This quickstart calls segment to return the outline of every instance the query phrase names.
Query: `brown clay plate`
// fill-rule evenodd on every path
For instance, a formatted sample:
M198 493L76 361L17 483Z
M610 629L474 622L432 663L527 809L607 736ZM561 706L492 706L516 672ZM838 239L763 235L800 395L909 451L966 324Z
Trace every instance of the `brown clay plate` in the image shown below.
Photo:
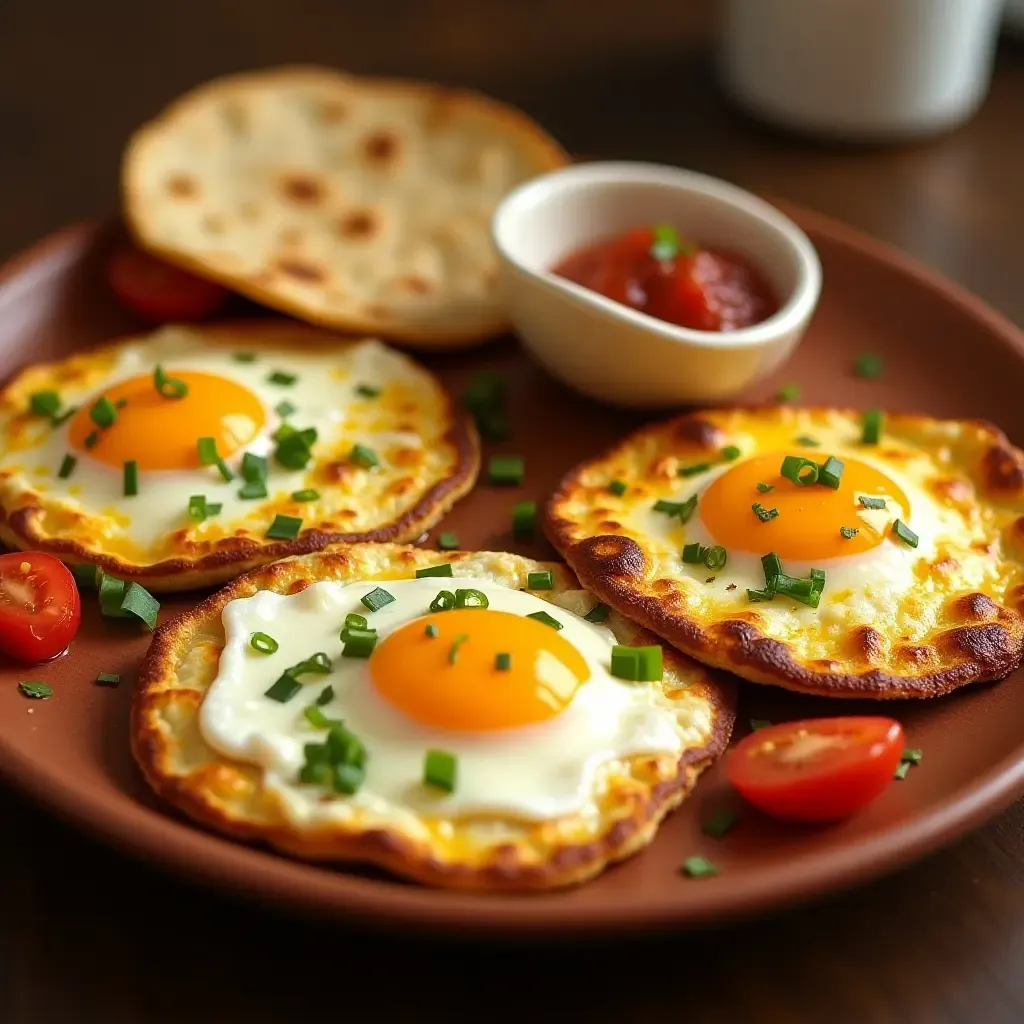
M374 873L325 869L224 840L163 809L150 794L130 758L126 723L136 667L149 638L124 622L103 621L89 600L82 628L68 655L29 673L0 663L0 773L58 814L124 850L201 881L307 912L408 928L534 936L601 936L718 922L850 885L915 858L993 815L1024 789L1024 673L931 703L898 702L885 708L904 722L912 746L924 748L924 762L861 815L838 827L799 828L773 823L750 812L724 841L701 836L700 821L729 794L717 768L706 774L692 799L671 817L649 850L584 887L560 893L520 897L463 894L418 888ZM808 403L884 407L952 417L984 417L998 423L1018 445L1024 442L1024 339L1013 326L959 289L884 248L814 214L791 210L820 251L826 282L819 312L801 348L778 376L744 398L768 398L782 382L798 381ZM502 449L527 457L527 484L513 492L480 486L440 526L457 530L464 546L553 557L544 541L515 545L508 531L512 503L545 496L567 469L637 424L639 416L615 412L576 396L547 378L508 339L475 352L426 359L455 390L482 369L496 369L509 379L514 439ZM0 379L25 362L49 359L141 326L117 306L104 285L102 260L120 229L85 224L55 235L16 261L0 277ZM865 703L841 705L750 686L743 691L739 734L750 716L777 720L839 712L871 712ZM853 378L851 362L865 349L885 356L888 371L880 382ZM691 881L678 873L683 858L701 853L722 867L718 877ZM15 687L24 678L48 680L57 692L50 701L28 701ZM121 687L109 690L93 683L98 671L121 673ZM161 617L180 612L196 599L186 596L165 602Z

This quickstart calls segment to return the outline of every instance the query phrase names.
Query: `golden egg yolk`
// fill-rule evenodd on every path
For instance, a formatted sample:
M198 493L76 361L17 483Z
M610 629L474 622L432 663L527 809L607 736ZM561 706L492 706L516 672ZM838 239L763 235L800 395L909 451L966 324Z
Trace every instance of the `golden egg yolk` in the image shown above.
M898 516L907 521L910 511L907 496L888 476L869 464L843 456L844 467L837 490L819 483L804 487L782 476L780 471L786 452L774 452L745 459L713 481L701 496L697 505L701 521L716 542L727 549L762 555L774 551L782 560L819 561L851 555L874 548L883 540L886 532L868 524L872 519L877 525L879 514L863 509L859 502L860 495L887 498L886 524ZM767 510L778 508L778 516L763 522L751 508L757 502ZM842 526L859 531L848 539L840 533ZM815 453L811 460L821 465L829 455ZM763 493L757 489L759 481L773 488Z
M381 640L370 658L371 679L378 692L392 706L423 725L446 730L475 732L511 729L542 722L563 713L590 673L589 665L577 649L549 625L521 615L487 609L457 609L417 619ZM509 654L509 669L497 668L497 655ZM427 624L437 627L437 637L428 636Z
M232 380L206 373L174 371L167 375L185 383L189 389L183 398L166 398L156 390L153 374L131 378L113 385L82 406L69 423L69 439L73 449L120 469L126 461L135 460L140 470L185 470L200 467L196 441L203 436L216 439L218 454L225 459L251 441L265 425L266 414L262 402L245 387ZM116 408L116 419L110 427L100 428L90 417L91 407L104 395ZM94 432L98 440L90 446L86 441Z

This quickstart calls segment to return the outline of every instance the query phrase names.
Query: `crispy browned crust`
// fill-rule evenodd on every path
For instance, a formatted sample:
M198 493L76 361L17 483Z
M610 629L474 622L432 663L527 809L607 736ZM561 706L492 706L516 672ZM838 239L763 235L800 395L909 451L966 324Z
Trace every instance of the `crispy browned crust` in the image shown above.
M151 787L160 797L203 825L241 840L260 843L305 860L375 865L399 876L430 885L457 889L517 892L546 890L580 883L600 873L606 866L631 856L650 842L663 818L686 798L703 770L725 750L735 719L736 690L735 681L707 670L669 649L664 650L666 673L690 680L686 690L710 705L713 725L705 743L682 754L672 776L642 790L635 788L622 796L622 813L609 821L607 830L591 842L554 845L539 862L524 855L534 844L494 846L485 862L473 863L438 856L433 847L390 828L361 829L339 825L299 831L263 803L255 814L255 801L246 802L241 813L220 796L235 770L253 771L221 757L184 774L175 764L175 739L168 731L164 714L171 703L176 717L195 715L204 698L198 690L175 688L176 668L200 635L208 637L220 627L220 615L227 602L267 588L279 593L297 592L316 580L370 578L359 569L366 546L338 546L311 556L270 564L235 580L192 610L158 627L141 668L133 703L130 734L133 754ZM464 552L437 553L409 547L375 545L374 559L386 556L389 567L386 578L410 577L417 567L448 561L457 563L489 555ZM555 592L578 588L578 581L564 565L502 555L516 560L517 574L548 567L555 575ZM650 633L627 626L633 645L659 642Z
M877 664L882 635L870 624L857 625L849 638L858 670L837 673L833 666L797 660L788 646L761 631L763 620L755 606L706 627L686 612L679 592L658 592L644 548L612 520L602 524L607 531L588 536L578 520L566 515L566 505L586 489L580 478L596 464L613 458L629 446L641 446L661 435L672 436L691 454L718 452L728 442L722 428L707 413L695 412L643 427L592 460L579 464L564 477L543 510L544 530L555 548L575 571L583 585L603 601L703 663L735 673L745 679L810 694L834 697L883 699L939 697L967 684L1001 680L1019 667L1024 649L1024 593L1017 593L1013 607L1005 607L983 593L958 594L947 603L947 618L960 624L942 628L899 651L911 668L899 672ZM1016 519L1010 528L1024 536L1024 454L1012 445L1002 431L986 421L965 421L962 425L973 433L977 458L971 474L981 495L1003 505L1015 506ZM885 420L892 429L911 432L935 423L930 417L888 412ZM860 417L856 410L807 409L807 411ZM746 411L760 409L777 416L779 406L747 406ZM740 409L719 411L725 416Z

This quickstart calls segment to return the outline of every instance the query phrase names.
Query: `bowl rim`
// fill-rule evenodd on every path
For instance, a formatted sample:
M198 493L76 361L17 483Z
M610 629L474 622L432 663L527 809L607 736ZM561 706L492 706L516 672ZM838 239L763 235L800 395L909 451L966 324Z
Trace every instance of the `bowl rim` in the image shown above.
M507 194L494 211L491 224L491 238L504 263L530 279L534 284L561 292L568 299L662 339L691 346L722 349L739 349L771 344L806 324L817 306L823 279L819 256L807 234L776 206L729 181L680 167L640 161L595 161L575 164L539 175L522 183ZM771 234L794 254L798 279L785 302L772 316L757 324L727 332L703 331L678 326L632 308L545 270L526 265L515 253L508 239L512 223L528 208L555 201L568 191L599 188L614 189L653 184L666 186L725 207L747 219L758 234Z

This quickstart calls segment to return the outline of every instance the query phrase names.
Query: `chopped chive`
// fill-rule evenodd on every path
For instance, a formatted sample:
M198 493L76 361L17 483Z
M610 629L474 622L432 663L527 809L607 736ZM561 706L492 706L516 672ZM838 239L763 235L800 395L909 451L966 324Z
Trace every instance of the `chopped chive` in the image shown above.
M315 489L309 488L293 491L290 496L293 501L302 503L319 500L320 496L319 492Z
M373 628L369 628L365 625L361 626L349 623L347 620L345 625L340 634L341 641L346 644L353 640L360 641L368 641L377 639L377 631Z
M506 387L504 380L492 372L482 372L475 376L464 393L463 400L466 407L472 411L493 409L500 406L505 397Z
M170 399L180 399L186 396L189 390L188 385L185 381L168 376L161 365L157 364L154 371L154 385L156 390L162 397Z
M355 795L365 779L365 768L357 765L343 763L334 765L331 772L333 789L344 795Z
M127 586L120 607L122 612L136 618L147 626L150 630L154 629L160 606L159 601L143 587L133 582Z
M730 832L739 820L739 813L733 808L722 807L711 814L702 824L701 829L704 834L716 839L722 839Z
M504 486L509 485L518 485L522 483L525 471L525 460L518 456L500 456L496 455L490 457L488 464L488 477L491 484Z
M101 672L97 674L95 682L99 685L112 686L117 686L120 682L120 674Z
M420 568L415 571L415 578L446 577L453 577L453 568L451 563L443 563L443 564Z
M50 685L43 682L33 681L23 681L18 684L19 691L25 696L32 699L48 699L53 696L53 689Z
M254 352L244 351L235 351L232 356L233 360L240 363L251 363L255 362L257 357Z
M459 650L461 646L469 640L469 634L459 634L452 641L448 654L448 660L449 664L455 664L457 660Z
M125 496L137 496L138 492L138 462L135 460L129 460L124 462L123 467L123 492Z
M89 411L90 418L96 425L102 429L108 428L116 422L117 416L116 408L109 398L103 396L96 401Z
M906 748L901 755L901 761L913 764L915 765L921 763L923 756L923 751L919 748Z
M352 658L368 658L374 649L378 640L376 631L364 630L359 631L349 630L342 651L342 656Z
M836 490L839 488L844 467L844 463L832 456L829 456L819 469L818 482L832 489Z
M302 684L286 671L263 693L266 697L280 703L286 703L299 693L302 688Z
M355 389L357 394L365 398L378 398L381 392L379 388L365 384L360 384Z
M334 697L334 690L332 685L327 685L317 698L315 704L321 707L329 703Z
M230 481L234 478L232 473L218 453L216 441L213 437L202 437L197 440L197 452L201 465L216 465L224 481Z
M494 442L507 441L512 436L506 412L502 409L494 409L475 414L477 427L483 439Z
M298 378L296 374L289 373L284 371L276 370L268 375L266 382L281 386L290 386L296 383Z
M641 646L614 645L611 654L610 671L613 676L631 681L660 681L663 676L663 651L660 645Z
M447 590L438 591L438 593L428 607L431 612L446 611L455 608L455 594Z
M663 500L657 501L653 507L654 510L679 518L681 522L686 523L691 519L698 502L698 496L694 494L682 502L674 502Z
M536 529L536 521L538 508L536 501L523 501L515 504L512 515L513 529L513 537L518 540L530 539L534 536Z
M818 482L819 467L816 463L803 457L786 455L783 460L780 471L781 475L799 486L809 486Z
M610 610L609 606L600 602L593 606L589 612L584 616L585 620L594 623L601 623L607 620Z
M332 785L333 769L329 761L315 761L311 760L310 748L322 747L326 750L326 744L306 744L307 760L300 769L299 776L300 783L327 787Z
M360 768L364 766L366 758L366 751L365 747L358 737L342 725L336 725L331 728L327 738L328 756L335 765L349 765Z
M813 438L806 435L802 435L795 438L795 443L803 446L814 447L820 447L820 442Z
M898 518L893 522L892 529L893 533L901 540L911 548L917 548L919 543L919 536Z
M188 514L191 519L200 522L204 521L208 515L208 504L204 495L194 495L189 497Z
M305 674L315 674L322 675L329 674L331 669L331 661L325 652L317 652L288 669L288 673L296 677Z
M749 721L749 725L752 731L758 731L769 727L773 724L771 720L756 718L751 718Z
M55 428L61 426L71 418L78 410L78 406L70 406L58 415L53 416L51 419L51 425Z
M859 529L853 527L841 526L839 531L841 536L845 539L851 539L859 533Z
M779 516L779 511L777 507L766 509L760 502L754 502L751 507L754 513L761 522L766 522Z
M894 773L894 778L897 780L904 780L912 766L911 762L905 761L901 761Z
M70 567L73 576L79 589L96 589L98 586L98 568L90 564L75 564Z
M772 579L782 573L782 568L781 561L777 553L772 552L762 556L761 561L766 583L766 586L770 587Z
M884 367L883 360L879 356L868 353L859 355L855 363L854 370L856 376L866 379L874 379L878 377L882 374Z
M257 631L252 634L250 638L250 645L253 649L262 654L273 654L279 649L279 645L277 641L267 633Z
M61 463L58 473L58 477L62 479L68 479L76 467L77 461L76 457L66 453Z
M436 639L439 635L439 629L435 623L428 623L425 628L425 635L427 638Z
M358 465L366 469L371 469L380 465L379 459L375 451L368 447L360 444L355 444L352 449L349 458Z
M31 394L29 400L29 406L32 413L36 415L51 418L57 415L61 406L61 400L58 392L54 390L43 390Z
M101 614L107 617L121 618L126 617L121 608L121 603L125 595L127 585L124 581L103 573L98 576L98 596L101 609Z
M713 877L719 873L719 868L705 858L700 856L693 856L686 859L682 866L682 870L688 877L695 878Z
M348 613L345 619L345 629L368 629L368 622L366 617L357 613Z
M465 589L456 589L454 605L457 608L476 608L485 609L489 607L489 600L483 592L477 589L469 588Z
M563 629L563 624L543 610L529 614L525 617L530 618L549 626L557 630Z
M286 431L280 428L274 434L275 444L274 458L277 462L289 469L301 469L306 467L312 457L312 445L317 441L317 432L315 428L307 428L303 430L296 430L292 428Z
M391 593L380 587L376 587L361 598L361 603L371 612L375 612L396 600Z
M777 400L780 402L794 402L799 400L801 396L801 389L799 385L795 383L789 383L781 387L777 393Z
M459 542L457 534L453 531L446 531L437 536L437 545L440 550L457 550L459 546Z
M768 493L774 490L774 485L769 484L762 482L758 482L756 486L758 491L761 493Z
M506 652L501 652L495 655L495 670L500 671L511 671L511 654Z
M861 506L866 509L886 509L886 499L862 495L858 499Z
M677 475L683 477L689 477L703 473L711 469L711 463L702 463L678 468Z
M726 565L728 556L725 548L721 546L713 546L706 549L703 555L703 564L709 569L715 571L721 569Z
M861 442L867 444L877 444L880 440L884 419L884 415L882 411L877 409L869 409L863 414L862 423L862 433Z
M249 500L262 499L268 497L268 491L264 480L256 480L244 484L237 493L238 498L242 500Z
M241 474L244 481L248 483L265 480L268 473L268 463L266 457L257 455L246 451L241 464Z
M424 783L449 793L454 791L457 778L457 759L453 754L439 750L428 750L424 758L423 775Z
M788 597L811 608L818 608L822 591L822 587L815 584L815 580L794 578L785 574L779 574L773 581L772 588L777 595Z
M267 539L295 540L300 532L303 520L299 517L295 517L277 514L265 535Z
M758 602L771 601L774 597L774 591L768 588L762 589L757 589L747 588L747 598L751 602Z
M307 720L314 728L323 729L328 729L336 723L327 717L318 705L315 703L303 709L304 716Z
M608 492L616 496L621 496L625 494L628 488L626 483L618 479L610 481L607 487Z
M685 545L682 550L682 562L689 564L693 564L702 563L706 548L697 542L693 542Z
M84 442L86 448L89 449L93 448L99 441L100 437L98 431L92 431L85 437Z
M554 586L553 573L549 570L545 570L528 573L527 582L527 589L532 590L551 590Z
M275 406L275 411L281 418L285 419L293 414L297 411L297 407L291 402L287 400L283 400Z
M736 446L727 446L722 449L721 454L723 461L735 461L741 454L740 448Z

